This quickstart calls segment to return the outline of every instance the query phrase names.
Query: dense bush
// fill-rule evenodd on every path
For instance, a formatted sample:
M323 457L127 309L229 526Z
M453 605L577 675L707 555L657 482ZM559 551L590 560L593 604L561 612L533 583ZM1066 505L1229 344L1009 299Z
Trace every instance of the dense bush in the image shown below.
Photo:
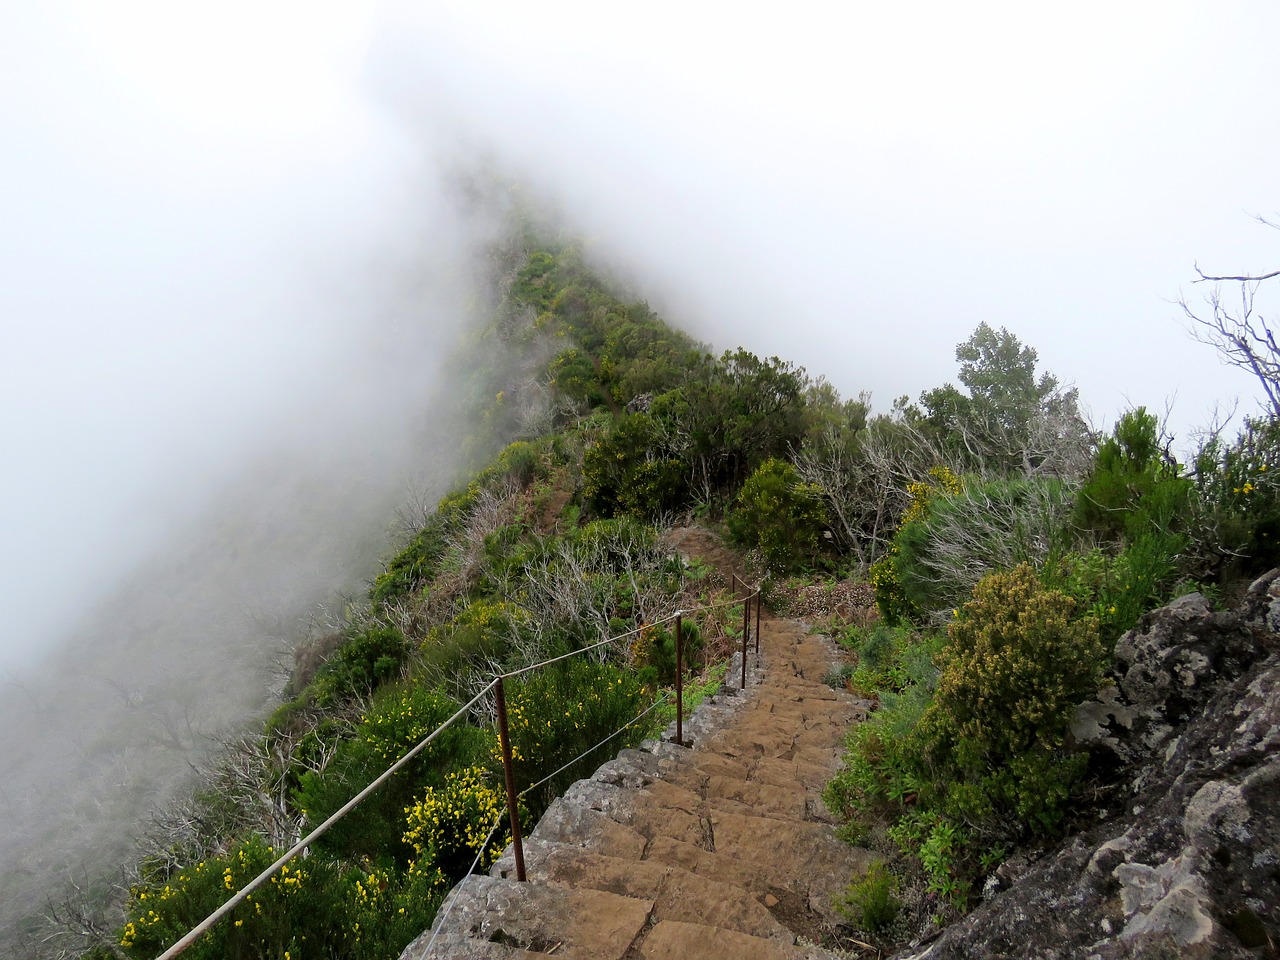
M317 954L316 946L323 944L324 955L355 960L379 960L396 955L432 921L442 896L402 872L379 867L351 869L316 856L287 864L220 923L193 944L183 956L204 960L259 960L264 957L300 958ZM151 960L199 923L273 862L281 852L252 837L225 853L150 879L132 888L119 943L126 957Z
M960 494L964 488L963 481L944 465L930 469L928 480L912 482L907 488L908 502L890 547L878 561L871 566L869 573L875 596L876 605L882 617L890 624L897 624L920 616L921 611L914 604L908 595L904 582L905 572L899 538L904 536L903 531L924 520L928 515L932 505L941 498ZM905 536L912 537L910 531Z
M409 645L401 632L393 627L371 627L347 640L321 667L311 685L312 696L317 706L326 707L367 697L384 684L398 678L409 654Z
M786 573L813 561L817 551L821 532L826 522L826 513L819 490L815 486L803 483L791 463L777 459L768 459L745 482L728 517L729 530L736 542L760 551L772 572Z
M1190 480L1181 476L1178 464L1167 454L1161 442L1157 418L1140 407L1121 416L1110 437L1105 438L1098 448L1091 471L1079 491L1075 513L1076 524L1106 539L1132 541L1154 529L1165 530L1189 517L1193 488Z
M1065 594L1044 588L1030 565L985 577L949 629L936 693L920 724L922 755L943 778L936 791L941 809L958 819L998 833L1024 828L1036 833L1051 832L1060 824L1080 764L1064 748L1067 725L1075 706L1095 691L1104 665L1104 649L1094 619L1077 616L1076 603Z
M849 686L867 696L876 696L884 692L898 693L912 684L934 675L933 659L940 647L935 633L918 634L908 627L891 625L881 621L870 626L852 628L841 639L842 645L852 650L856 657L856 665L849 677Z
M423 686L409 686L385 692L353 731L351 737L340 742L332 758L320 772L310 771L303 774L294 801L311 827L320 824L458 710L458 704L444 694ZM439 785L447 769L467 765L482 752L483 733L461 722L454 724L377 791L328 831L317 843L321 849L352 861L388 856L405 865L413 853L403 841L402 811L424 786Z
M650 672L654 683L670 687L676 680L676 630L674 624L644 626L636 635L631 645L630 656L633 669ZM683 665L686 673L703 667L703 642L700 628L692 620L686 619L682 625L681 631L683 643Z
M868 657L866 680L886 683L876 691L882 708L849 732L844 768L829 784L823 796L831 810L849 820L855 836L877 817L892 822L891 836L918 861L932 891L959 907L967 900L972 879L1011 841L1058 830L1084 762L1065 748L1066 725L1075 706L1095 690L1105 657L1094 619L1077 616L1076 603L1064 593L1044 588L1030 565L984 578L950 627L934 673L932 658L911 655L910 633L883 630L870 633L860 642Z
M1193 479L1199 508L1197 537L1202 558L1211 571L1227 563L1239 561L1245 573L1257 573L1280 562L1280 420L1247 419L1234 443L1226 444L1216 435L1205 443L1195 459Z
M417 857L413 872L424 874L431 869L438 871L439 886L446 888L467 874L474 860L481 872L486 871L511 839L510 826L503 828L502 819L508 816L505 793L481 767L468 767L446 774L441 787L429 788L406 809L407 828L402 840L412 846Z
M636 718L653 700L633 671L588 659L582 655L530 674L519 680L509 681L506 692L509 729L517 792L523 794L538 782L550 777L547 783L526 796L533 817L540 816L548 803L571 783L588 775L622 748L637 745L650 731L640 722L604 742L606 738ZM494 765L501 760L496 734L490 744Z
M593 510L605 517L621 514L652 517L681 507L688 499L688 467L669 453L662 439L661 426L652 416L642 413L624 415L594 444L584 453L583 472L584 496Z

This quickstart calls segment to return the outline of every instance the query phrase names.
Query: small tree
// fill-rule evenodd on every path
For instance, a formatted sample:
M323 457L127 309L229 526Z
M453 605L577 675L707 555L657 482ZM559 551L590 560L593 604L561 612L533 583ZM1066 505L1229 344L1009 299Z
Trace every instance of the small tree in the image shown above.
M792 571L814 555L826 518L819 490L812 485L803 483L793 465L775 458L764 462L744 484L728 521L731 534L737 542L761 550L771 568L777 571Z
M1061 388L1054 375L1036 372L1037 353L1004 328L997 331L984 322L955 351L965 392L950 384L924 393L920 399L931 423L968 462L965 469L1003 473L1070 475L1079 471L1087 461L1091 435L1078 411L1077 390Z
M1214 285L1204 299L1210 313L1191 307L1183 297L1178 302L1186 318L1191 322L1190 333L1197 340L1215 348L1224 362L1252 373L1266 395L1271 417L1280 418L1280 348L1273 325L1258 309L1256 296L1263 283L1280 277L1280 271L1229 276L1207 274L1196 265L1197 283L1209 282ZM1280 224L1257 216L1259 223L1280 230Z

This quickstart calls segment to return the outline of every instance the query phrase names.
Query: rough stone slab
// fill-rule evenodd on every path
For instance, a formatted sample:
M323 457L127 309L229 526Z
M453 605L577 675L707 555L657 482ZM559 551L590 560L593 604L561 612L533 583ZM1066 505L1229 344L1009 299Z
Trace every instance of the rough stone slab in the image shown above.
M579 847L608 855L631 859L641 859L646 846L646 839L636 831L613 820L597 811L569 803L563 798L558 798L547 810L532 833L535 837Z
M738 932L700 924L675 921L661 921L652 929L640 947L640 956L646 960L750 960L835 960L836 954L748 936Z
M621 960L647 924L654 903L591 889L576 889L548 884L521 883L475 874L456 887L439 916L445 923L430 952L426 952L427 937L414 942L423 944L418 954L404 953L401 960L429 960L474 956L524 957L554 952L556 956L584 960ZM490 945L509 948L509 953L494 952Z
M746 863L775 857L778 850L787 850L789 855L775 866L775 883L807 898L810 910L834 922L841 918L832 905L833 897L842 891L853 878L865 871L871 857L868 853L837 840L830 826L821 823L786 821L760 817L745 817L733 814L718 814L713 819L713 832L716 851Z
M587 887L637 899L654 901L653 917L658 920L676 920L706 924L758 937L790 943L794 937L747 889L692 873L679 867L654 861L622 860L540 841L531 841L525 852L530 881L546 881L579 888Z
M727 854L709 851L703 846L682 842L669 837L656 837L650 844L646 852L646 860L672 865L703 877L746 889L755 897L763 897L768 891L770 883L761 876L757 865L741 861Z
M706 790L708 799L736 801L757 814L782 819L806 820L806 808L807 794L801 785L793 783L786 787L757 781L743 780L721 776L712 776L707 779ZM715 809L726 809L717 804Z

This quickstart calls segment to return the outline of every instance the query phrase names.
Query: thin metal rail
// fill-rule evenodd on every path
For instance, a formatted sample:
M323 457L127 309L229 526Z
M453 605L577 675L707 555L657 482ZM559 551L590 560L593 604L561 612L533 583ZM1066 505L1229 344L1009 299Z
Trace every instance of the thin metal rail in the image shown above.
M516 795L507 724L503 681L600 648L672 620L676 622L676 686L677 720L676 743L683 746L683 614L704 612L742 602L744 606L744 626L742 656L742 690L746 685L746 658L751 600L756 601L756 649L759 645L759 587L751 588L733 575L733 588L735 593L740 582L745 596L685 610L680 610L634 629L564 654L496 676L469 701L333 814L241 889L187 934L162 953L156 960L171 960L190 946L264 883L280 868L293 859L421 752L429 744L491 691L495 692L513 848L519 881L526 881L520 827L517 808L518 799L556 775L629 727L669 698L664 695L636 717L541 781ZM496 823L471 866L473 870L497 827Z

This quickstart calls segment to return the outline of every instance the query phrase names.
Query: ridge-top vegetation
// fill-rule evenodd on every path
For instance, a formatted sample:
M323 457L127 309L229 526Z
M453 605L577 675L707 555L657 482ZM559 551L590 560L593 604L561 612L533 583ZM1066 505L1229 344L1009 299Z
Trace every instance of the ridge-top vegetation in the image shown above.
M1280 449L1274 420L1248 421L1237 440L1210 439L1189 465L1177 463L1155 417L1140 408L1126 413L1108 436L1097 436L1079 414L1077 394L1037 368L1036 350L983 323L956 351L960 379L876 414L867 395L851 401L795 364L738 349L714 355L592 269L578 245L519 232L493 255L503 280L489 319L461 346L456 366L468 373L456 399L472 428L461 445L474 471L431 510L335 633L302 650L284 701L256 735L239 742L187 808L171 812L135 868L122 923L99 929L86 957L154 957L483 688L489 677L631 632L633 641L514 681L508 690L519 783L537 782L654 704L676 669L666 616L726 596L715 572L677 557L663 536L677 517L724 523L784 607L794 579L870 579L879 617L857 626L830 622L855 661L841 681L879 700L877 713L850 732L847 764L825 795L851 834L882 849L890 868L873 870L850 891L851 918L863 928L891 927L913 883L916 907L947 917L971 904L981 877L1017 846L1060 834L1090 772L1065 735L1070 709L1097 689L1116 639L1153 606L1189 589L1206 590L1275 561ZM489 701L485 701L186 954L195 957L393 957L424 928L477 853L487 863L506 841L502 827L485 843L505 799ZM688 623L688 669L710 685L741 617L729 606ZM558 793L620 748L654 732L671 714L661 708L522 799L531 823Z

